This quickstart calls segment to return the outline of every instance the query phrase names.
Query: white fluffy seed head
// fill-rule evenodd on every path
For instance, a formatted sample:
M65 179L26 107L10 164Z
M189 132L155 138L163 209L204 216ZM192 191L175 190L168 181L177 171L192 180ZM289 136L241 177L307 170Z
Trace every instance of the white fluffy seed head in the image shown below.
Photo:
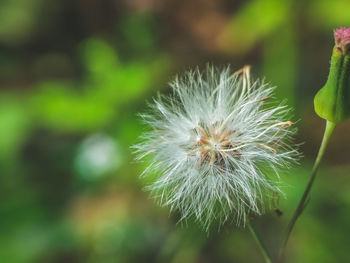
M291 122L286 119L290 110L283 104L274 106L269 102L274 89L259 81L250 83L249 66L232 74L228 67L221 71L209 66L203 75L197 70L188 72L184 77L178 77L170 84L174 93L169 96L158 96L152 105L150 113L141 115L145 123L152 129L148 132L144 133L139 144L134 146L138 160L150 160L149 166L142 175L155 175L155 179L148 188L162 205L170 206L172 210L179 210L183 219L194 217L207 229L214 220L221 224L231 218L237 225L243 225L248 215L259 215L269 208L280 191L278 170L297 160L298 152L290 140L295 131Z

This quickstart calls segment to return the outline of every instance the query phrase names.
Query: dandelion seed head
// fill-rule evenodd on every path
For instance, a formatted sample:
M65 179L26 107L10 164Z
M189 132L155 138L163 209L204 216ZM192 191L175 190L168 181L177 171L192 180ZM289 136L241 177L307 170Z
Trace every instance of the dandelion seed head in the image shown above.
M243 225L248 215L260 215L273 204L274 196L281 191L278 170L288 166L296 160L298 153L292 139L295 129L292 122L286 119L290 110L283 104L275 106L270 102L274 89L262 82L251 82L248 66L232 74L230 67L220 70L208 65L205 73L195 70L175 79L171 84L173 94L169 96L159 95L151 106L151 113L142 115L143 120L152 130L143 134L140 143L134 147L138 160L149 160L150 164L143 174L145 176L156 174L156 179L147 187L162 205L170 206L171 210L179 210L183 219L194 217L207 229L215 220L220 225L230 219L238 226Z

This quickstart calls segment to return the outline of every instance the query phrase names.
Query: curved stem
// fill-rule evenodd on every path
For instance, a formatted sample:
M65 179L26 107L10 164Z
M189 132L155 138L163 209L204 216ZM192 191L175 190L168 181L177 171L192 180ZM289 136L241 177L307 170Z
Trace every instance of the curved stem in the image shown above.
M269 255L266 248L257 234L255 230L252 225L248 222L247 226L254 240L255 240L261 251L261 253L262 253L266 263L272 263L271 257Z
M313 167L310 179L301 199L295 211L291 220L288 225L285 238L283 241L282 246L280 252L279 262L282 262L283 260L285 249L291 232L299 216L301 215L309 200L309 194L312 186L317 174L318 169L324 154L330 138L335 127L335 124L329 121L327 121L327 122L322 142L317 156Z

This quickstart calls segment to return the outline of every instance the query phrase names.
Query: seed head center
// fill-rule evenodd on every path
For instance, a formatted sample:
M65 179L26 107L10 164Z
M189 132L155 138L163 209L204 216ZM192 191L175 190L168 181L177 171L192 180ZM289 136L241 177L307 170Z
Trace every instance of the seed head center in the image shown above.
M234 132L221 127L214 127L211 124L207 130L200 126L197 126L195 130L196 130L198 137L195 151L200 154L201 158L200 163L209 162L210 165L216 164L218 165L222 165L225 159L232 155L238 157L241 155L234 150L234 146L231 141L231 136Z

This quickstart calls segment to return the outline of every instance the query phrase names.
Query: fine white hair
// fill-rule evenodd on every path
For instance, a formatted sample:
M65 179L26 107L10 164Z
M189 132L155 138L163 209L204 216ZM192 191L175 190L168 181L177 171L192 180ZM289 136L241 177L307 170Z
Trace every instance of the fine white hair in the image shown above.
M220 225L229 219L238 225L244 225L248 216L262 214L269 208L280 191L279 169L287 167L298 158L298 152L291 139L296 130L287 119L290 111L283 103L276 105L270 101L274 89L263 82L258 81L251 83L248 65L233 74L229 67L220 70L208 65L204 74L197 70L187 72L183 77L177 77L171 84L172 94L168 96L159 95L150 106L149 114L141 114L143 121L150 127L150 131L144 133L139 144L133 146L138 160L146 160L150 163L142 175L152 177L152 183L147 187L160 203L180 212L183 220L194 216L206 229L216 220Z

